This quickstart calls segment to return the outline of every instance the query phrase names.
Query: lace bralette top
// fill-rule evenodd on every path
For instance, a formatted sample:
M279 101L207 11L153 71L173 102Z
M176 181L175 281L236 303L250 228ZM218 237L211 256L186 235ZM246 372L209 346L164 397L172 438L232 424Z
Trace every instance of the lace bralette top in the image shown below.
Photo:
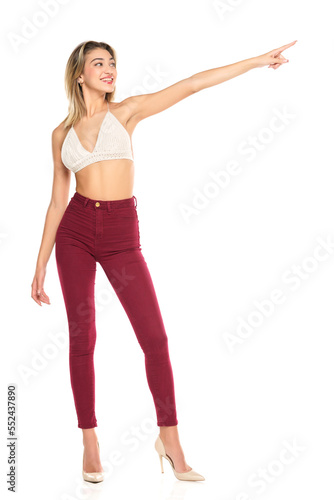
M109 101L108 104L108 110L102 122L94 149L91 153L83 147L72 125L65 138L61 150L61 157L62 161L67 168L75 173L87 166L95 162L112 159L129 159L133 160L132 150L130 137L126 129L109 109Z

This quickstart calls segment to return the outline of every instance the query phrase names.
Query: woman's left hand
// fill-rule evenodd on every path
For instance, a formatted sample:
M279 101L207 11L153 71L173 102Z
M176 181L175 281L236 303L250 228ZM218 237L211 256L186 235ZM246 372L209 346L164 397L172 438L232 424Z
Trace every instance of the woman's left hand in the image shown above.
M269 68L277 69L282 64L290 61L284 57L281 53L288 48L295 44L297 41L296 39L295 41L276 49L262 55L258 56L254 58L257 64L257 67L262 67L268 65L268 69Z

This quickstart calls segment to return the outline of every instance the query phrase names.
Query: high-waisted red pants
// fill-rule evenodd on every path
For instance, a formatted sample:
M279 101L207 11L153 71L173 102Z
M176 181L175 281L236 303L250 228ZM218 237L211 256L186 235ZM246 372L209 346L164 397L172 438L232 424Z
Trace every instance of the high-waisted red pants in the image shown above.
M145 368L149 388L152 394L157 416L157 426L172 426L178 424L176 410L173 375L168 346L168 340L151 276L141 249L136 197L109 201L93 200L75 192L66 209L57 230L55 244L55 254L58 272L66 309L69 329L69 363L71 383L79 428L92 428L98 426L95 411L95 388L94 351L96 340L95 309L95 286L96 262L100 263L121 303L130 321L145 358Z

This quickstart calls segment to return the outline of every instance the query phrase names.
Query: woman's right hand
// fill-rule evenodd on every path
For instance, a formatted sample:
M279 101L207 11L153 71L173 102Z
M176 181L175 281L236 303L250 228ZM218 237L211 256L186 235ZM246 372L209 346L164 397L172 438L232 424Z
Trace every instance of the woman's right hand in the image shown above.
M46 293L45 292L43 287L46 273L46 268L36 268L35 276L34 276L32 284L32 289L31 296L35 301L35 302L41 306L41 302L43 302L50 305L50 300Z

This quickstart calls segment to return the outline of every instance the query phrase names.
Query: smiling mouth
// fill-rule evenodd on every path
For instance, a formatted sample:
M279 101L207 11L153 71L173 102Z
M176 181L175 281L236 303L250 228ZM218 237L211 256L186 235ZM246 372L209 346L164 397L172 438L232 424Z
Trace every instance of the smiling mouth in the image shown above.
M111 83L115 80L114 79L113 77L109 78L106 78L102 79L103 82L111 84L109 83Z

